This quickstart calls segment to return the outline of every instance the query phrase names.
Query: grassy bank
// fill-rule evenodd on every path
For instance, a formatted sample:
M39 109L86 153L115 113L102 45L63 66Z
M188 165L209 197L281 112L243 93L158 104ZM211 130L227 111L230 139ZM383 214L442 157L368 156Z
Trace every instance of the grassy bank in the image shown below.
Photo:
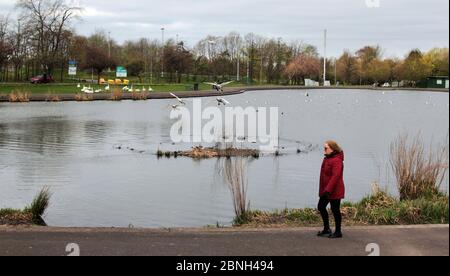
M47 95L48 94L75 94L81 92L81 88L77 88L77 83L73 83L65 84L67 83L39 84L38 85L23 83L11 83L1 84L0 82L0 94L9 94L15 92L20 92L22 93ZM144 90L148 91L150 86L154 92L162 92L185 91L194 91L194 83L185 83L183 84L133 84L134 89ZM205 91L212 90L212 86L202 83L198 85L200 91ZM87 83L79 83L83 86L91 86L95 90L100 89L104 89L106 85L96 85L98 84L91 85ZM239 83L232 83L226 88L241 87L247 86L245 84ZM111 91L115 89L121 90L125 85L110 85Z
M0 94L7 95L14 93L26 93L32 95L50 95L54 94L61 95L68 94L68 95L80 93L82 89L77 87L77 83L64 83L42 84L37 85L26 83L0 83ZM135 89L148 91L149 87L153 88L153 92L170 92L193 91L194 87L194 83L170 84L134 84L133 87ZM255 83L248 85L245 83L233 83L225 87L229 89L244 89L248 88L257 90L259 88L278 88L283 87L290 88L298 88L299 86L259 84ZM408 90L446 92L448 92L448 89L426 89L406 88L375 88L378 90ZM338 87L325 87L325 89L375 89L371 86L340 86ZM211 86L200 82L199 87L199 91L206 91L213 90ZM110 85L111 91L120 90L125 86L123 85ZM99 85L95 84L90 86L95 90L100 89L104 89L106 85ZM307 89L324 89L324 87L310 87ZM81 83L81 86L88 86L91 84L85 83Z
M50 191L46 187L40 191L29 206L22 210L12 209L0 209L0 225L15 225L13 226L22 225L34 225L45 226L46 224L43 218L46 210L49 206L51 195Z
M447 195L441 193L422 197L414 200L400 200L391 196L384 192L377 192L379 193L367 197L356 203L347 202L343 204L342 212L343 216L343 221L345 225L403 225L426 224L449 224L449 199ZM284 210L270 212L258 211L250 211L235 219L234 225L242 227L282 227L287 226L291 227L302 226L321 226L322 222L319 212L315 209L286 209ZM334 217L330 212L330 218Z

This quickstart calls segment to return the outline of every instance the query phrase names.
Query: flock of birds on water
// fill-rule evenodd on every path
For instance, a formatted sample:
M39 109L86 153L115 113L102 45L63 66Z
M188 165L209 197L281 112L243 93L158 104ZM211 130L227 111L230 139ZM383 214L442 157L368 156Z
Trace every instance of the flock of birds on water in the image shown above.
M108 84L102 89L95 89L90 86L82 86L78 83L77 88L80 89L82 93L90 94L101 93L106 92L107 93L111 91L110 85ZM142 89L134 88L134 85L128 86L129 85L122 87L122 91L130 93L153 92L153 89L150 85L148 88L142 85ZM230 81L228 82L222 83L214 82L215 83L208 82L204 83L208 85L211 85L213 89L221 93L225 92L224 91L224 87L234 82ZM171 109L177 109L182 106L186 105L186 101L182 99L174 93L169 94L179 103L170 105ZM224 106L232 104L229 101L222 97L217 97L216 101L219 106L223 105ZM310 103L314 100L310 96L310 92L305 92L305 103ZM426 105L433 105L430 99L425 102ZM386 101L389 105L393 105L395 103L391 100ZM355 99L355 104L359 104L359 99ZM383 103L383 99L379 99L377 103ZM386 95L386 91L382 91L382 95ZM339 105L342 103L338 101L337 104ZM267 100L264 104L268 105ZM248 104L251 102L247 101L245 102ZM324 95L319 97L324 98ZM448 103L446 107L449 107Z
M78 83L77 88L79 89L81 88L81 92L88 94L101 93L106 92L110 92L111 90L111 88L109 84L105 86L104 90L102 89L95 89L90 86L83 86L82 88L80 83L79 85ZM131 93L135 92L139 93L140 92L151 92L155 91L151 88L153 87L148 87L148 90L146 87L142 87L142 89L135 89L132 84L130 87L126 86L122 88L123 93L124 92L129 92Z
M105 86L104 90L102 89L95 89L90 86L85 86L81 87L81 84L77 84L77 88L82 90L80 91L87 94L101 93L106 92L110 92L111 88L109 84ZM148 90L146 87L142 87L142 89L135 89L132 84L129 88L128 85L122 88L123 92L135 93L148 92L152 92L154 91L152 87L148 87ZM205 82L205 84L211 85L213 88L215 90L222 93L224 92L224 87L234 82L232 81L229 82L221 83L214 82L216 83ZM177 109L181 106L187 105L186 102L175 94L174 93L170 93L171 96L178 101L178 104L171 105L172 109ZM216 100L219 106L224 105L230 105L231 103L227 100L219 96Z

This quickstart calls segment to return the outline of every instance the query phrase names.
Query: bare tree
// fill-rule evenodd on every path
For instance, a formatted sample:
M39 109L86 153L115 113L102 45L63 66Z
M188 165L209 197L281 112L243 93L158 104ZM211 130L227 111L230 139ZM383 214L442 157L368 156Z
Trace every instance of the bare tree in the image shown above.
M12 51L12 46L8 38L9 25L9 21L8 17L1 15L0 16L0 80L2 80L6 78L4 73L2 72L6 72L8 71L4 69L7 67Z
M319 56L318 52L317 47L313 46L313 45L302 42L297 42L292 42L289 46L289 51L292 56L292 58L294 58L300 55L305 54L311 56L317 57Z
M11 58L11 64L14 68L14 80L19 81L23 79L21 75L23 70L22 69L25 64L28 60L29 48L29 40L28 38L30 33L28 29L23 27L23 24L19 19L15 26L15 30L11 30L10 35L10 44L12 45Z
M237 61L239 54L239 52L242 46L242 39L239 33L235 32L232 32L223 38L224 49L229 53L230 57L233 61Z
M34 52L41 67L41 69L50 74L58 62L58 59L63 42L64 36L66 29L72 20L76 18L81 9L80 7L71 6L66 0L17 0L17 6L22 12L21 17L34 32L32 36L34 44Z
M9 26L9 18L3 15L0 15L0 41L4 42L4 41L6 38Z

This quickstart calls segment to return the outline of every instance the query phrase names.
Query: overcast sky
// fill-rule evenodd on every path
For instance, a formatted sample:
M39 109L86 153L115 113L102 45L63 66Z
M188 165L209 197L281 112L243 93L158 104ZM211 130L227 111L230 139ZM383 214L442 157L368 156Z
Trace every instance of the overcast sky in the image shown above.
M113 38L120 42L129 39L137 39L141 37L161 39L161 26L166 27L166 38L175 38L176 34L190 46L207 35L223 36L233 30L243 34L250 32L273 38L281 37L286 41L303 41L317 46L322 53L323 45L323 30L328 28L329 38L328 42L330 55L338 55L345 49L355 50L365 45L378 44L384 48L386 57L403 56L412 48L427 50L434 47L449 47L449 0L228 0L224 1L212 0L91 0L78 0L85 9L81 22L75 24L76 31L87 36L97 30L110 31ZM0 14L14 13L13 0L0 0ZM379 8L369 8L367 2L380 2Z

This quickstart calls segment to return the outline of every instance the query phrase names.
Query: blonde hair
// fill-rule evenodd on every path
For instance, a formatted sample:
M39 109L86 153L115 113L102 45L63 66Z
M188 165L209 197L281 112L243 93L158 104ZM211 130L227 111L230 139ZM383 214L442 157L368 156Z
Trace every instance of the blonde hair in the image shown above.
M330 140L325 143L336 153L341 153L343 150L342 149L337 142L333 140Z

